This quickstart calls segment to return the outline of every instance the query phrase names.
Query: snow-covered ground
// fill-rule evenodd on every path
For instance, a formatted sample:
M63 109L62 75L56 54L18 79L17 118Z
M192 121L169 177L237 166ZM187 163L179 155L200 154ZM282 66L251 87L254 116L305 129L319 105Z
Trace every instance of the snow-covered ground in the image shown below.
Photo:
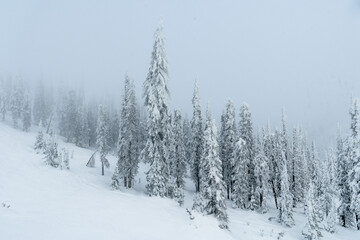
M276 217L277 213L273 208L265 215L254 212L236 209L228 208L230 231L221 230L216 219L211 216L203 216L194 212L195 219L191 221L185 208L191 208L192 202L193 185L189 179L187 183L185 203L182 208L173 200L147 196L145 192L145 174L146 166L141 165L135 190L113 191L110 187L112 173L116 158L110 156L111 168L105 171L105 176L101 176L100 164L95 168L88 168L84 166L93 152L58 140L60 147L68 148L73 153L73 157L70 161L70 171L62 171L43 164L43 155L36 154L32 147L36 136L36 132L24 133L0 122L0 240L49 239L97 239L137 239L141 240L152 239L186 239L207 240L216 239L220 240L233 239L303 239L301 232L305 219L302 208L296 209L295 213L296 227L288 228L281 225L274 220L269 222L270 217ZM360 231L338 227L338 232L334 234L323 233L326 240L338 239L351 240L360 239Z

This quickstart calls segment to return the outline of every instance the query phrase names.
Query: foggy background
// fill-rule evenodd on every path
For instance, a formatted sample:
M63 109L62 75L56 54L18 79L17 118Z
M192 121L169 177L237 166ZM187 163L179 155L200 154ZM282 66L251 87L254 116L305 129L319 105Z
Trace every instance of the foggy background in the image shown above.
M272 127L281 127L281 108L285 109L289 127L299 124L307 131L309 138L315 138L320 147L330 143L336 135L338 122L345 133L348 129L350 98L360 96L360 2L356 0L299 0L295 1L281 0L199 1L38 1L0 0L0 76L20 75L27 81L65 82L76 88L83 88L86 93L98 96L121 95L124 75L127 71L134 80L137 87L138 100L142 103L141 86L147 75L153 43L153 35L159 21L163 21L170 75L171 107L181 109L190 118L192 114L191 101L195 77L198 76L203 112L208 101L213 114L218 120L228 98L232 99L238 112L241 102L248 102L254 121L254 128L265 125L269 121Z

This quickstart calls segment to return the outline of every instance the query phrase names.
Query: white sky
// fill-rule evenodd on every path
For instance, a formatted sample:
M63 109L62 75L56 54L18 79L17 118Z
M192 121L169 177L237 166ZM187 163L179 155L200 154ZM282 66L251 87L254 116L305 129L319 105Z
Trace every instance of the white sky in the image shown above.
M328 143L330 138L335 136L338 122L346 131L348 127L348 112L351 96L360 96L360 0L292 0L182 1L35 1L1 0L0 5L0 74L20 74L26 79L36 80L42 77L47 81L67 81L77 87L82 86L86 91L100 94L121 92L123 77L126 71L134 78L140 95L140 87L146 76L149 65L153 42L153 34L159 20L163 18L170 73L171 106L180 108L190 116L194 78L198 75L201 97L204 109L209 100L213 113L218 120L227 98L233 99L238 111L241 102L247 102L250 106L256 126L262 126L269 120L273 126L280 126L281 108L286 108L289 125L300 124L308 131L309 137L314 137L320 144Z

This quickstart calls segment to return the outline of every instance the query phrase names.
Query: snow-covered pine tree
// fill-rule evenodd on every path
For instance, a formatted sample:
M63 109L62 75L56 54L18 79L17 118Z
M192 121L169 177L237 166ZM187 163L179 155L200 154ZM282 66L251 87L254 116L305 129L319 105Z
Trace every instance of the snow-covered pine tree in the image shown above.
M58 146L56 141L55 140L55 136L52 132L47 140L45 151L45 164L49 165L53 167L58 167L59 165L59 161Z
M2 121L5 121L5 117L7 108L6 107L7 103L6 90L5 86L5 82L2 78L0 81L0 113L2 117Z
M146 79L143 85L144 91L145 105L147 109L148 116L147 127L147 141L145 147L141 153L141 159L146 162L150 163L150 168L147 174L147 183L146 187L150 196L158 196L165 197L168 193L168 186L170 178L170 172L169 168L171 140L171 115L168 102L168 97L169 93L168 86L168 82L169 78L168 73L167 59L164 46L165 40L162 31L162 27L160 24L155 33L155 39L149 71Z
M236 143L235 147L234 156L234 166L232 175L233 185L233 193L232 198L235 207L241 208L243 209L247 208L249 200L248 198L249 188L248 167L248 160L246 152L246 142L240 138Z
M295 225L292 212L293 197L292 196L289 187L289 183L287 169L285 155L284 151L282 151L282 161L281 168L282 166L281 175L281 185L279 203L279 214L278 216L279 222L284 224L289 227L291 227Z
M318 157L314 141L312 141L311 150L311 152L309 164L312 170L310 177L314 183L315 185L315 203L316 211L317 223L318 221L320 227L323 228L323 223L325 219L325 204L324 206L325 198L325 197L324 175L323 170L324 168L322 163Z
M190 169L192 178L195 183L196 192L200 192L200 163L202 155L203 147L203 125L199 93L198 85L198 81L196 79L192 101L193 107L193 117L191 121L192 142L191 143L191 165Z
M203 206L204 206L203 211L208 214L213 214L218 219L220 223L219 228L228 228L228 218L226 210L225 197L225 185L222 174L221 163L219 156L219 149L217 137L218 137L216 125L214 121L211 117L209 109L207 111L207 118L204 133L203 149L203 153L201 161L200 193L204 201Z
M184 145L183 134L182 121L181 114L179 110L175 110L174 112L173 119L173 135L175 142L174 140L173 146L174 150L173 154L172 159L173 164L172 165L173 169L172 174L175 179L176 186L180 188L184 188L184 181L186 170L185 152Z
M306 177L304 174L303 167L301 143L300 130L297 128L293 128L293 132L292 153L290 159L290 183L291 181L290 189L293 196L293 207L297 207L296 206L297 203L304 202L304 196L305 196L304 192L305 186L303 186L304 180L302 179Z
M18 128L18 121L21 117L23 107L24 103L24 88L23 81L19 78L18 77L14 84L11 96L11 106L10 106L13 122L14 127Z
M261 213L266 213L268 209L268 203L269 181L269 165L267 157L265 156L263 144L260 139L259 133L257 137L257 142L255 150L255 156L254 163L255 167L254 172L256 181L255 198L255 203L256 208L258 208Z
M121 111L120 118L119 148L118 146L118 159L116 167L112 179L112 187L115 189L119 189L122 181L124 188L131 188L135 181L135 176L138 170L139 144L139 121L137 111L137 105L135 91L133 81L127 74L125 77L124 91Z
M50 113L50 103L45 93L45 88L42 80L39 80L36 87L34 96L33 107L33 121L37 126L41 120L43 124L47 125L47 123Z
M62 148L59 154L59 168L62 170L68 170L70 169L69 164L69 154L68 150L67 150L64 148Z
M350 170L349 175L349 182L351 189L351 200L350 209L354 212L357 230L360 230L360 108L358 99L354 99L352 107L350 111L351 121L351 134L348 139L349 157L349 162L348 162Z
M256 184L254 172L254 155L255 147L253 131L251 115L248 105L245 103L243 103L240 108L240 114L239 133L239 137L246 142L245 147L246 159L248 160L247 164L248 164L247 168L248 172L248 186L249 184L248 191L249 189L248 196L248 202L254 194L254 192L256 188Z
M337 217L336 202L337 194L336 190L335 163L335 154L334 154L332 149L331 149L327 151L326 156L326 169L323 173L324 175L325 197L325 209L326 221L325 228L327 232L334 233L336 230Z
M310 182L308 191L306 195L306 205L305 212L307 219L307 221L303 230L302 233L305 237L306 238L310 240L315 240L320 239L318 238L322 236L320 229L319 224L317 221L316 213L315 194L315 188L314 184L311 180Z
M185 115L183 122L183 134L185 153L185 159L186 163L190 164L191 162L191 127L190 122L187 116Z
M347 143L342 141L341 138L338 138L337 147L337 159L339 170L338 182L339 186L340 196L340 205L338 208L338 213L340 224L344 227L351 227L355 226L355 217L354 213L351 208L351 197L352 193L350 184L349 173L351 169L349 161L350 150Z
M110 168L109 167L110 165L106 157L110 149L108 143L108 135L107 137L108 132L108 128L107 124L106 119L107 112L105 107L101 105L99 105L98 123L97 132L97 148L100 155L100 159L102 166L102 175L104 175L104 167Z
M227 198L230 199L230 194L232 191L232 182L233 184L232 176L234 165L234 161L235 153L234 155L235 146L237 139L237 134L235 116L235 108L231 100L228 100L226 105L225 110L222 116L222 126L220 136L220 156L222 163L223 175L226 186L227 192Z
M29 95L26 91L24 98L24 100L22 110L22 123L23 129L24 131L28 131L31 125L31 109L30 104Z
M43 132L42 128L42 124L40 121L40 128L38 132L34 146L34 151L35 149L37 153L42 152L43 154L46 148L46 145Z
M279 173L277 161L276 156L276 151L275 146L276 142L276 138L275 134L271 133L269 124L269 122L265 128L263 128L263 139L262 143L263 143L264 154L268 161L269 173L269 187L272 191L275 204L275 205L278 210L278 191L278 177Z

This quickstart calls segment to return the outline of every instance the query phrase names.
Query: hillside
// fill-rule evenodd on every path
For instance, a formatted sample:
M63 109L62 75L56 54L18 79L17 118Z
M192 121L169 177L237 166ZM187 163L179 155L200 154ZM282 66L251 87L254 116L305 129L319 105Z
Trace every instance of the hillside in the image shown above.
M190 220L185 208L191 208L192 202L193 184L189 179L186 188L185 206L179 207L175 201L156 197L148 197L145 192L145 176L146 166L141 164L135 189L130 191L113 191L110 187L112 173L116 158L110 156L111 168L105 171L105 176L101 176L100 164L95 168L84 167L91 154L91 150L79 148L58 139L60 147L66 147L73 152L69 171L63 171L44 165L42 155L36 154L32 147L36 136L36 132L25 133L0 123L0 203L5 203L0 208L0 239L34 239L38 240L45 239L143 239L222 239L298 239L302 239L301 232L305 219L302 208L296 209L295 216L296 226L292 228L283 227L275 221L268 221L272 217L276 217L277 213L273 208L265 215L231 208L228 202L228 207L230 231L220 229L215 218L194 213L196 219ZM360 239L360 233L356 231L342 228L338 226L338 232L332 235L325 232L323 239Z

